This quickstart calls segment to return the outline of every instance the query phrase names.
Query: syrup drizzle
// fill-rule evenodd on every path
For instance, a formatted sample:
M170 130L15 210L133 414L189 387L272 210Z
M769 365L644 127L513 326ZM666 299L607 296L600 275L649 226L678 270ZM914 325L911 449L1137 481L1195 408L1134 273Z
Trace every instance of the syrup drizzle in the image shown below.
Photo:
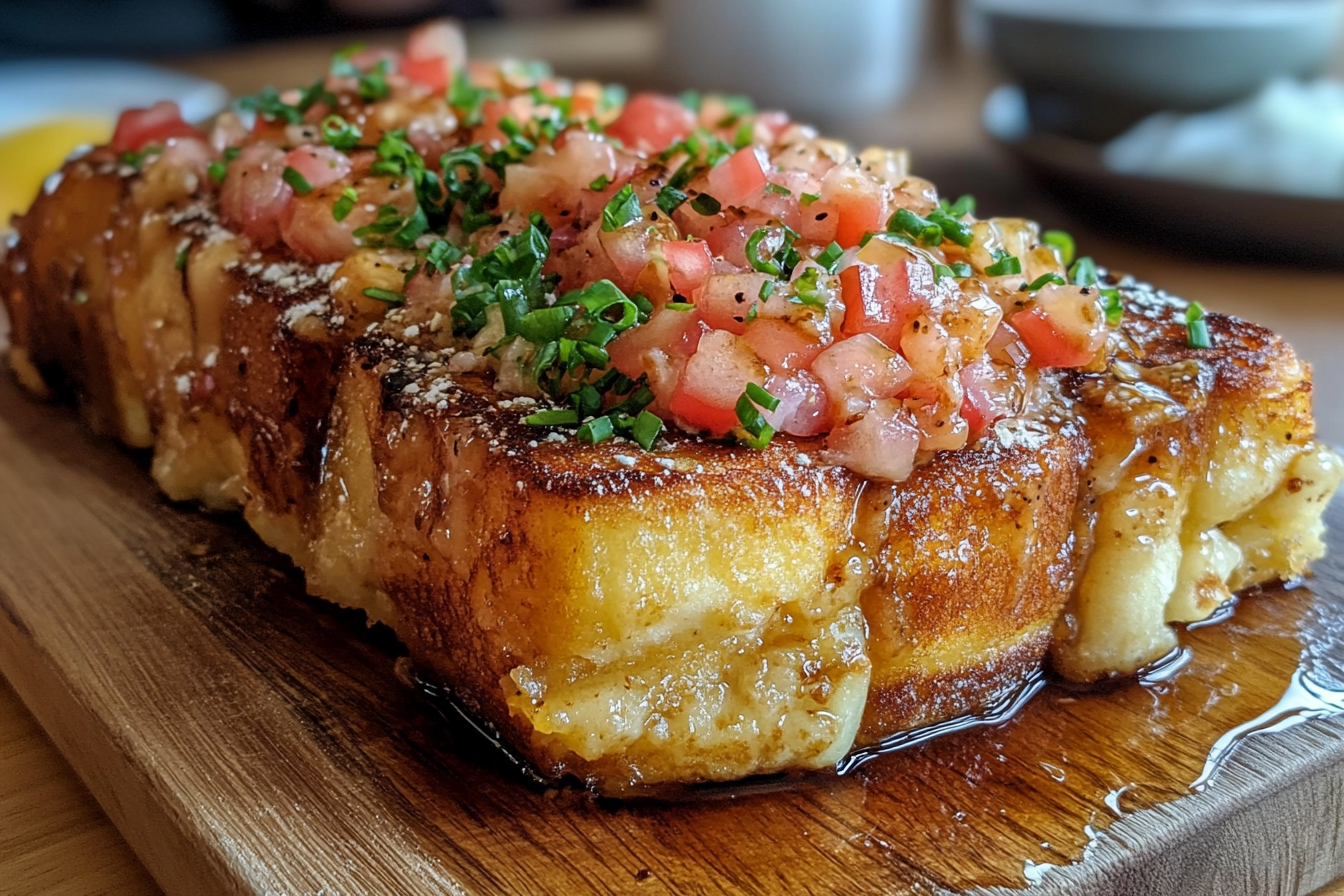
M1276 704L1259 716L1233 728L1221 736L1210 749L1201 774L1189 787L1193 792L1202 792L1237 746L1247 738L1254 735L1286 730L1307 721L1344 713L1344 689L1328 687L1312 679L1305 669L1299 668L1292 676L1284 694Z
M952 733L967 731L977 728L1000 725L1012 719L1046 684L1046 676L1038 669L1012 689L1002 694L979 713L951 719L923 727L895 733L870 746L853 751L836 764L836 773L846 775L879 756L906 750Z

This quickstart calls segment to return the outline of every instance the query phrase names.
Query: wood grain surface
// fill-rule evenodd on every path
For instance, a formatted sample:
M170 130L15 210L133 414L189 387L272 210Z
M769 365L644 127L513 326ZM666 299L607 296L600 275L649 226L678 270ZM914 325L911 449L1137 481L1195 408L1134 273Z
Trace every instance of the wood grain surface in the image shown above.
M1265 594L1242 603L1233 621L1187 634L1192 662L1170 681L1083 694L1048 688L1006 727L957 734L920 749L883 758L844 778L820 775L748 789L721 789L678 803L607 804L563 788L544 791L526 784L475 734L398 678L396 642L358 617L306 598L295 573L232 518L215 518L164 503L143 471L143 459L91 438L69 410L30 403L7 379L0 387L0 524L0 667L168 894L259 893L902 893L1023 885L1025 871L1039 876L1042 893L1304 893L1344 872L1344 722L1334 717L1246 739L1203 794L1188 792L1217 736L1273 706L1304 659L1314 679L1339 682L1344 634L1344 550L1337 550L1309 589Z

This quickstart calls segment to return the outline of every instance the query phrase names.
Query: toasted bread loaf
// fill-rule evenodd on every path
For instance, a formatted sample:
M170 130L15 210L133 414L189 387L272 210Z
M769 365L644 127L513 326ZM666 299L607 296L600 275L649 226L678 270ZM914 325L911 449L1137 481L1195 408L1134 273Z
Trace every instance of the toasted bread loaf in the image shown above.
M308 266L277 250L258 252L219 224L210 201L108 164L74 160L24 219L0 269L0 287L14 330L9 362L29 390L73 393L93 426L154 452L153 473L170 498L241 509L258 534L304 569L311 590L393 626L414 657L545 774L571 773L610 793L648 784L717 780L833 764L855 744L978 709L1039 667L1048 651L1057 670L1081 681L1135 670L1175 644L1169 623L1204 618L1236 588L1298 574L1321 552L1320 511L1342 477L1339 459L1313 442L1308 371L1281 340L1257 326L1213 314L1214 349L1187 348L1179 302L1132 284L1113 362L1095 373L1043 373L1028 415L1000 422L970 449L936 454L903 483L879 483L819 462L816 443L780 437L764 451L668 434L647 453L620 439L593 446L522 424L532 400L503 398L481 374L459 372L428 311L371 309L341 295L342 266Z

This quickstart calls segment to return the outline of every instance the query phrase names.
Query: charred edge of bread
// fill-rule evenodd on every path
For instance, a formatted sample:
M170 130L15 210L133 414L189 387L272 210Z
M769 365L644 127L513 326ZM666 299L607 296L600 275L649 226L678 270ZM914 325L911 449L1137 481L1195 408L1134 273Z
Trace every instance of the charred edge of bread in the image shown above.
M719 780L834 763L851 745L982 709L1049 658L1064 675L1086 681L1145 664L1168 649L1171 623L1207 616L1234 588L1299 573L1322 552L1320 514L1343 474L1337 456L1312 442L1309 373L1277 336L1251 324L1210 314L1214 350L1186 348L1181 303L1131 285L1115 363L1102 372L1044 376L1033 420L1004 421L972 449L937 455L904 483L884 487L809 461L817 446L780 437L763 453L669 434L651 455L627 444L577 445L521 425L527 401L503 400L480 377L444 374L444 352L385 335L357 338L368 322L336 313L332 269L313 269L281 254L252 252L218 224L209 205L154 183L75 163L20 223L21 239L0 265L0 289L13 323L12 367L33 393L54 384L75 396L94 427L155 451L153 474L171 498L241 508L262 539L294 557L313 591L393 626L416 658L545 774L575 774L597 789L621 793L667 781Z

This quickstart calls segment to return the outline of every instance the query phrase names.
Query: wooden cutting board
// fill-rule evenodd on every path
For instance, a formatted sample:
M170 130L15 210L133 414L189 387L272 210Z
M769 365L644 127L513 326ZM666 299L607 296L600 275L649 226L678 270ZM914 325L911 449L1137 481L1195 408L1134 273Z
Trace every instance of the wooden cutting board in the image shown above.
M1243 600L1232 619L1182 635L1193 659L1167 680L1079 694L1051 685L1007 725L969 730L872 762L853 774L710 792L695 800L620 804L526 784L475 732L398 677L396 640L353 614L307 598L295 572L236 521L169 505L157 495L139 457L87 436L72 411L32 404L5 378L0 386L0 667L168 894L828 894L927 893L1023 886L1031 879L1041 893L1254 894L1307 892L1344 872L1344 717L1344 698L1326 686L1344 681L1344 509L1333 508L1335 550L1308 587ZM1280 731L1224 738L1235 745L1201 793L1190 790L1218 738L1260 715Z

